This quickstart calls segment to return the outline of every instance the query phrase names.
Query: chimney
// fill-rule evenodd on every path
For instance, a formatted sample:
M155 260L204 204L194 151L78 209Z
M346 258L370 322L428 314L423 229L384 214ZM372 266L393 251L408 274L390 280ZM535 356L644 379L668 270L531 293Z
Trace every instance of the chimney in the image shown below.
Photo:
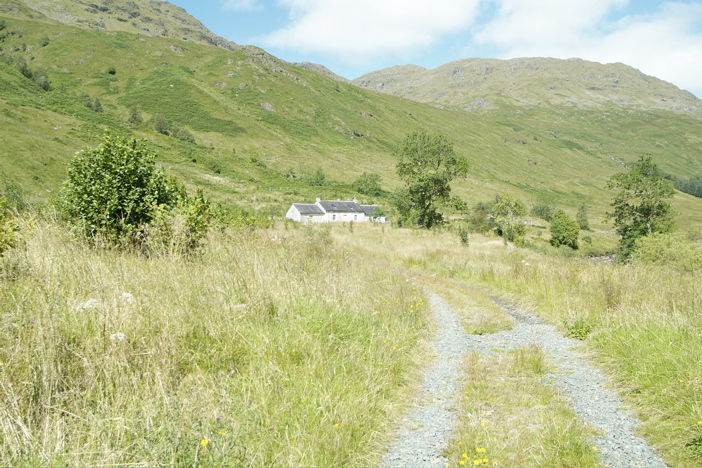
M354 203L358 203L356 196L355 198L354 196L353 201Z
M319 197L316 198L316 203L320 203L321 202L321 198Z

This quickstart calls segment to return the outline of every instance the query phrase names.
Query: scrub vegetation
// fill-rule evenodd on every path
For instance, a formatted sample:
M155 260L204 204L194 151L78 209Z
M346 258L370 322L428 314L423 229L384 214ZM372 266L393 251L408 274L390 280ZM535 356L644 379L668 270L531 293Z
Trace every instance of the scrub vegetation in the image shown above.
M508 297L584 343L642 422L641 432L672 466L702 465L702 314L702 211L699 196L700 115L659 103L648 107L636 91L637 108L606 102L541 105L522 102L475 110L437 107L363 89L276 59L256 47L237 47L209 33L183 41L189 21L168 22L160 37L142 34L119 17L136 2L156 16L171 5L115 0L104 10L64 5L80 22L66 24L37 16L29 5L18 1L0 15L0 432L0 466L369 466L376 463L416 392L433 330L422 288L433 289L451 303L468 334L489 334L510 328L510 319L490 301L490 296ZM540 382L545 363L540 348L530 348L491 358L471 356L463 369L467 397L449 453L453 464L574 466L594 464L597 456L587 449L587 429L573 422L566 403ZM281 219L291 202L309 202L318 197L376 203L394 224L303 226ZM112 9L106 24L96 24L94 16ZM425 146L430 159L412 159ZM418 167L433 161L435 173ZM500 428L486 423L500 417Z

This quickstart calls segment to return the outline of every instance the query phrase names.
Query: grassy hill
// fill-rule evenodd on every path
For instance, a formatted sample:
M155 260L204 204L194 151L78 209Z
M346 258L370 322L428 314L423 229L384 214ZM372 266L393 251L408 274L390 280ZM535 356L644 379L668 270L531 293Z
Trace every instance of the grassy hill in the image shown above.
M521 106L555 106L602 109L612 105L643 110L655 109L694 114L702 113L702 102L692 94L654 77L646 75L631 67L620 63L602 64L574 58L566 60L547 58L524 58L505 60L472 58L453 61L431 70L414 65L397 66L372 72L352 81L359 86L435 105L472 111Z
M364 171L381 174L383 188L390 190L398 186L392 151L407 133L421 128L445 134L472 163L469 178L455 183L455 191L470 204L491 199L499 192L508 192L529 203L546 197L573 213L579 204L587 204L594 227L610 229L599 223L612 195L602 190L606 179L642 154L650 154L663 171L684 178L702 172L700 114L693 112L697 99L653 79L646 81L649 90L634 93L640 102L657 102L647 106L611 98L588 98L592 92L581 94L577 102L533 99L541 84L524 80L508 93L524 97L497 100L487 112L469 112L446 105L442 108L350 85L318 72L319 67L290 65L255 47L217 47L207 40L196 41L198 21L183 15L179 21L193 34L179 38L153 34L120 21L105 22L105 31L97 30L82 20L96 15L73 1L38 9L39 2L12 2L0 10L0 21L4 21L0 44L7 63L0 61L0 162L4 179L23 188L30 199L41 201L53 196L64 177L63 163L82 147L96 145L106 131L146 138L159 155L159 163L194 187L201 187L214 199L281 217L291 201L353 197L352 181ZM701 201L680 193L674 200L684 228L702 226ZM186 14L166 2L134 2L129 7L144 12L160 8L167 31L175 28L165 20ZM18 70L17 60L24 60L29 73L45 74L51 84L48 92ZM154 131L155 119L160 115L179 132L179 138ZM568 80L565 69L562 81L573 89L588 88L575 74ZM98 2L115 18L125 2ZM600 65L578 62L579 73L598 74ZM63 10L82 21L54 21ZM326 177L327 185L317 185L313 175L320 168ZM134 111L143 123L135 124L130 117Z

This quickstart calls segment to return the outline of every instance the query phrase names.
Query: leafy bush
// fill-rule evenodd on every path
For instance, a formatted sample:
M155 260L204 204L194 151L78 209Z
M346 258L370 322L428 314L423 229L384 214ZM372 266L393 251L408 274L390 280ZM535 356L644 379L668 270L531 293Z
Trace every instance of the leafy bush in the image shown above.
M551 221L556 210L556 206L554 204L546 202L537 202L530 211L530 215L537 217L546 221Z
M104 110L100 100L97 97L93 99L87 93L80 97L82 101L85 106L86 107L91 110L98 113L102 113Z
M631 258L633 263L654 264L674 268L678 270L691 272L702 270L702 250L695 243L688 240L681 234L663 233L657 233L646 237L642 237L636 240Z
M326 178L326 176L322 169L318 169L314 172L305 172L302 178L304 182L308 185L313 186L325 186L329 185L329 181Z
M673 181L675 189L699 198L702 198L702 175L697 175L686 179L675 177L677 176L666 175L665 178Z
M159 133L176 138L180 140L194 144L196 141L194 135L186 129L181 127L174 122L166 120L163 115L159 114L155 116L154 125L154 129Z
M492 230L496 227L491 216L492 208L495 202L478 202L473 208L467 220L470 231L478 233L485 234Z
M352 185L353 189L362 194L372 196L377 196L381 195L383 191L380 184L381 180L381 176L378 174L365 172L355 180Z
M168 216L181 219L184 224L183 230L177 231L190 239L183 244L191 249L208 229L203 220L208 214L208 204L200 193L194 201L188 198L183 186L155 167L155 155L147 149L144 142L139 140L113 137L108 135L96 149L86 149L79 153L69 162L68 177L63 186L59 202L59 209L68 221L80 227L88 238L103 238L116 245L137 244L142 245L151 233L168 231L165 227ZM172 232L176 227L170 226ZM177 222L173 218L170 223Z
M3 52L0 56L0 60L15 68L26 78L31 80L42 89L49 92L51 89L51 84L46 72L42 70L31 70L26 60L22 56L16 55L8 55Z
M198 191L195 197L181 197L175 206L161 205L155 207L153 211L153 218L150 224L146 227L145 244L150 252L155 253L184 254L196 248L209 229L212 215L210 202L204 196L202 191Z
M551 236L551 243L554 247L567 246L573 249L578 249L579 226L577 222L569 217L563 210L556 210L553 216L550 228Z
M503 237L505 241L518 242L522 242L525 232L525 228L521 218L526 214L526 206L519 200L504 194L498 194L492 207L491 217L494 222L497 234Z
M590 229L588 217L587 212L585 205L581 205L578 210L576 217L578 223L581 230L589 231Z
M169 123L162 114L155 115L154 124L154 130L157 132L165 135L169 135Z
M143 125L144 121L142 116L140 107L137 105L133 105L129 110L130 114L128 120L128 124L135 126L139 126Z

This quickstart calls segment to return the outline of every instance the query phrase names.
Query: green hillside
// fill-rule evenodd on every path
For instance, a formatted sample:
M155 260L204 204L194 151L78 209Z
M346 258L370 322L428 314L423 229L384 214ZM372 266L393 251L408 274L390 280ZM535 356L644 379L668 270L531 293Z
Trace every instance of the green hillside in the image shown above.
M146 138L159 154L159 163L194 187L201 187L214 199L282 217L290 202L310 200L317 195L330 199L357 196L349 184L364 171L381 174L384 189L398 187L391 150L409 133L420 128L444 133L472 163L468 179L455 182L455 190L469 204L492 199L497 192L510 192L529 203L546 196L573 213L580 204L587 204L596 228L610 229L600 223L611 196L602 189L606 180L642 154L650 154L662 170L682 178L702 173L702 136L700 114L676 112L663 108L635 106L599 99L596 106L578 106L516 100L512 106L506 101L486 112L472 113L460 109L441 108L353 86L316 72L317 67L291 65L255 47L219 47L206 41L158 36L142 31L98 31L77 20L68 25L51 19L48 13L30 9L34 2L11 2L0 10L0 21L4 22L0 43L6 61L0 61L0 176L23 188L31 200L44 201L56 191L65 175L63 163L82 147L97 145L106 131ZM675 202L683 227L702 226L702 200L678 193ZM159 114L170 124L171 137L153 130ZM38 73L49 78L49 92L25 75ZM312 176L321 168L329 185L318 186ZM145 11L155 2L128 2ZM137 107L141 124L130 123L130 116ZM25 60L29 73L21 74L16 63ZM73 16L95 14L71 9ZM126 2L102 2L113 7ZM652 83L651 96L660 91Z

